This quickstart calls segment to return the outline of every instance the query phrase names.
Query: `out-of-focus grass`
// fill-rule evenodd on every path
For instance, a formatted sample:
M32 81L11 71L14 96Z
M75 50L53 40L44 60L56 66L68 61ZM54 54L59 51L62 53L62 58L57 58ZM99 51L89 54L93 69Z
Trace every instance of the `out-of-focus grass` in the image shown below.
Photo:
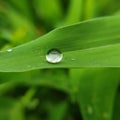
M0 120L60 120L100 120L111 120L111 118L114 120L119 120L120 118L119 114L120 110L119 99L119 89L117 93L117 90L119 86L120 70L118 69L78 69L47 69L43 70L37 70L19 73L0 73ZM30 0L32 1L24 0L19 1L13 0L1 0L0 3L0 49L5 50L33 40L38 37L59 26L70 25L74 23L97 17L105 16L109 16L117 13L119 16L120 6L120 0Z

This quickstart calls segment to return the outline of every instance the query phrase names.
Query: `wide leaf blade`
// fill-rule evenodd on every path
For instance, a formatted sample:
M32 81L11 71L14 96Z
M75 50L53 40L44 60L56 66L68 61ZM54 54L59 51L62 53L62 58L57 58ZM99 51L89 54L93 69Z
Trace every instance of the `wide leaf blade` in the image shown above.
M34 41L22 45L12 49L12 50L0 52L0 72L18 72L44 68L59 68L90 67L120 67L120 17L118 16L114 16L112 17L108 17L97 19L95 19L84 22L70 26L65 27L57 29L45 35ZM63 53L63 60L58 64L51 64L46 61L46 57L45 57L47 53L50 49L57 49Z

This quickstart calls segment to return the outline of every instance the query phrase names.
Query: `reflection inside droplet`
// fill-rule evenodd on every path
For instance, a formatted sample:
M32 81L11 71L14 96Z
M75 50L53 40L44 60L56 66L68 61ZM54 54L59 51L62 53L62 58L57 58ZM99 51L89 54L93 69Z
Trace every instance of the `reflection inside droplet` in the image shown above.
M62 60L63 56L63 54L59 51L55 49L53 49L49 51L46 56L46 60L50 63L58 63Z

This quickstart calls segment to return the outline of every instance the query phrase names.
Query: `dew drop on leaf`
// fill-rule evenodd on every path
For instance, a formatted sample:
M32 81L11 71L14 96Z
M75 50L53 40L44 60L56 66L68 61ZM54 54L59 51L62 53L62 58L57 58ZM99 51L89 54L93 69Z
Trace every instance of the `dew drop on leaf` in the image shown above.
M12 52L12 49L8 49L7 52Z
M49 50L46 56L46 60L50 63L58 63L62 60L63 56L63 55L60 51L55 49L51 49L50 52Z
M75 61L75 59L73 58L70 60Z

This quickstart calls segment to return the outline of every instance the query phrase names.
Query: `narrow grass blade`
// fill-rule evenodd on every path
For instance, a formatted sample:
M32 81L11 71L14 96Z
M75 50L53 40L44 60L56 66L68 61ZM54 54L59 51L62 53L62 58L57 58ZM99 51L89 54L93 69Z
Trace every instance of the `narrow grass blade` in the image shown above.
M65 27L57 29L34 41L22 45L7 51L0 52L0 71L3 72L16 72L27 71L35 69L50 68L70 68L91 67L120 67L120 17L118 16L111 16L113 17L108 17L97 19L95 19L84 22L70 26ZM57 49L62 52L63 56L63 58L61 62L57 64L51 64L46 61L46 55L50 49Z
M79 76L79 80L77 77L78 84L76 85L79 87L76 87L77 89L75 93L82 112L82 114L85 120L111 120L112 118L113 107L114 105L115 95L118 87L119 81L120 78L118 72L119 74L120 70L118 69L87 69ZM74 70L79 74L80 74L79 70ZM74 78L75 75L73 74L73 78ZM74 79L74 80L75 81L77 79Z

